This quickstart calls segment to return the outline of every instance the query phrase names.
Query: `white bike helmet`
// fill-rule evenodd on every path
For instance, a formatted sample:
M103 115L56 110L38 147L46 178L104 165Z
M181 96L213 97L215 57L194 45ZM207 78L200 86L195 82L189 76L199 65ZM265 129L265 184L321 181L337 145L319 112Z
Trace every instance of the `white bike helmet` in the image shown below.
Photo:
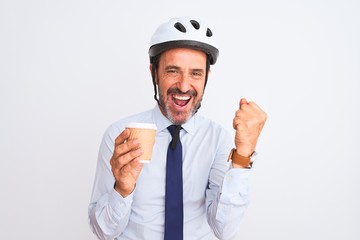
M173 48L178 48L183 47L195 49L200 50L206 53L209 57L209 61L211 65L215 64L219 53L219 50L215 47L216 43L212 32L208 26L201 21L195 20L189 17L171 18L167 23L160 25L153 35L150 42L149 54L150 58L150 63L154 63L153 62L154 57L167 50Z

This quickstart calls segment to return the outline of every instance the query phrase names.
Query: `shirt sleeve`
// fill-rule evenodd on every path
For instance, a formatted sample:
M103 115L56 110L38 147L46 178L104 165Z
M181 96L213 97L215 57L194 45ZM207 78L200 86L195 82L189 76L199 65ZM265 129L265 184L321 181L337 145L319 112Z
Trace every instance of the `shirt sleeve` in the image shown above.
M206 191L207 216L208 222L215 236L220 239L234 239L238 232L240 223L242 218L249 203L249 178L251 170L247 169L231 168L230 163L226 162L231 148L232 142L230 142L230 146L225 144L225 146L220 149L216 157L210 173L208 189Z
M114 140L119 133L116 129L110 127L105 134L101 143L98 158L97 167L91 200L88 210L89 222L90 228L99 239L113 239L119 236L125 229L128 223L131 210L131 206L133 199L133 193L124 198L113 188L114 182L115 181L111 171L110 160L113 153L114 145Z

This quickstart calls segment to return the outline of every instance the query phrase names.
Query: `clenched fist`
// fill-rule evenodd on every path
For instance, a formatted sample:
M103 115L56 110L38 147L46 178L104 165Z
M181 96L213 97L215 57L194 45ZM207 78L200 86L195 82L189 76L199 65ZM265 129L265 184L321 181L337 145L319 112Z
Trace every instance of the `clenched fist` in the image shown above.
M236 131L235 136L235 140L236 152L240 155L245 157L249 157L255 150L258 139L267 118L267 114L255 103L251 101L249 103L244 97L240 101L240 106L238 111L237 109L235 116L233 120L233 127Z

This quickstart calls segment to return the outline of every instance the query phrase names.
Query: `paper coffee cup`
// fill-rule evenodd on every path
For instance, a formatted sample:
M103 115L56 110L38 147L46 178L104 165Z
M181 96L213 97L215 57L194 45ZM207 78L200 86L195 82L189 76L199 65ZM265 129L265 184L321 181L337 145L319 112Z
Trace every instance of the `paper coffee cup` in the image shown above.
M153 147L155 142L156 130L157 129L155 124L147 123L130 123L126 125L126 128L130 130L130 135L128 139L130 140L135 138L139 140L143 153L140 157L140 162L143 163L147 163L151 160L152 152Z

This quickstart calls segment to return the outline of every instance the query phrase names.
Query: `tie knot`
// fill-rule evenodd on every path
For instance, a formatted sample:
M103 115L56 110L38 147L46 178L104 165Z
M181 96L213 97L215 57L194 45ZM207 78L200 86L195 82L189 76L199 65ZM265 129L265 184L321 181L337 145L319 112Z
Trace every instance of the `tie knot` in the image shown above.
M179 134L182 127L180 126L182 125L171 125L168 127L167 128L171 134L172 135L171 148L173 151L176 147L177 143L179 139Z
M181 129L181 125L171 125L166 128L168 129L172 136L173 138L174 136L175 135L179 135L179 133Z

